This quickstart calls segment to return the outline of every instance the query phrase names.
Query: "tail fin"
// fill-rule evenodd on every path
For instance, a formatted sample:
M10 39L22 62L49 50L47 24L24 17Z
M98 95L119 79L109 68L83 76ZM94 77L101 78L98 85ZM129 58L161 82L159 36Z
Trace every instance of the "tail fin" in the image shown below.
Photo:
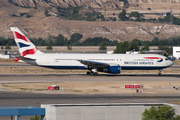
M12 27L10 28L13 35L15 41L18 47L20 55L23 57L27 55L41 54L42 52L39 50L38 49L24 34L16 27Z

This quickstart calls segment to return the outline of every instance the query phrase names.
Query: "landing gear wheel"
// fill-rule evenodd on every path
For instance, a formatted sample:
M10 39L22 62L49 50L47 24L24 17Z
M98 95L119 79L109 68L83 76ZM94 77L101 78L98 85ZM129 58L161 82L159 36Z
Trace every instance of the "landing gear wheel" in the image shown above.
M87 71L87 75L90 75L90 73L91 72Z
M157 74L160 76L163 74L161 73Z
M96 76L98 76L98 73L96 72L93 74Z
M159 69L159 71L158 75L161 76L163 74L161 73L163 69Z
M92 72L90 72L90 75L93 76L95 74Z

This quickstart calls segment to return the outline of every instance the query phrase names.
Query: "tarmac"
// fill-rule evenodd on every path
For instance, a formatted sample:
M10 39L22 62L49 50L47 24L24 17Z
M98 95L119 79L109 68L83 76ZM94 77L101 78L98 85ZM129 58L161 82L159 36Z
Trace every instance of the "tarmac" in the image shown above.
M159 74L115 74L117 75L109 74L100 74L97 76L90 76L83 74L0 74L0 83L32 83L49 82L75 82L80 81L78 82L93 81L131 81L169 81L180 81L180 74L164 74L160 76L157 75Z
M139 93L129 94L56 94L50 93L52 94L33 93L20 91L10 91L7 89L0 89L0 106L24 106L22 105L31 106L40 106L40 104L67 104L88 103L150 103L167 102L171 101L178 100L180 99L180 94L143 94ZM27 83L27 86L29 82L30 83L51 82L67 82L86 81L153 81L151 82L158 81L180 81L180 74L167 74L160 76L159 76L155 74L123 74L115 75L105 74L101 74L98 76L90 76L82 74L28 74L2 74L4 75L0 75L0 82L1 84L8 83Z
M0 106L40 106L40 104L66 104L89 103L160 103L174 101L179 101L180 97L180 94L144 94L139 93L129 94L51 94L34 93L22 91L9 91L9 89L0 89ZM158 76L158 72L157 70L157 74L115 74L117 75L109 74L99 74L99 76L90 76L83 74L0 74L0 84L17 83L28 83L61 82L72 82L97 81L102 81L100 82L107 81L150 81L154 82L161 81L180 81L180 74L163 74L162 76ZM12 66L27 67L31 67L31 65L23 64L0 64L1 67ZM180 68L180 66L178 65L173 65L173 66L169 68Z

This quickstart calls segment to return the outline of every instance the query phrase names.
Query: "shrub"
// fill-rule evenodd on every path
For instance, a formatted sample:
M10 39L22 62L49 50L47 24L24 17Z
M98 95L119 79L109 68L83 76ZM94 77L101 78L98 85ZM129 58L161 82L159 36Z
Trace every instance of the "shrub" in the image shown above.
M15 6L19 6L18 3L14 3Z
M31 17L28 13L26 16L26 18L30 18Z
M10 15L13 17L20 17L18 15L14 14Z
M10 45L8 44L6 44L5 49L11 49Z
M27 13L20 13L20 17L24 16L25 14L29 14Z
M52 16L50 15L48 10L45 10L44 14L46 15L46 17Z
M153 106L148 110L147 108L142 114L142 120L179 120L180 116L179 115L175 115L175 109L172 107L167 105L163 105L161 106L157 106L159 107Z
M42 120L40 115L36 116L34 116L29 119L31 120Z
M49 42L46 48L48 50L52 50L53 49L50 43Z
M72 50L72 46L70 45L68 45L67 48L68 50Z

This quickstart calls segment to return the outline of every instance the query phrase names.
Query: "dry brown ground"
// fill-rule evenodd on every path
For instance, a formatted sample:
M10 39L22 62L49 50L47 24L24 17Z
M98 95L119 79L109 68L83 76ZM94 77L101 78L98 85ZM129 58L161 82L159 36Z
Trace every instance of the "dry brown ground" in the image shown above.
M167 82L160 81L162 82L142 81L130 81L112 82L90 82L87 81L83 82L68 82L54 83L48 82L50 83L28 83L28 86L27 83L17 84L4 84L0 86L0 88L9 88L10 90L17 91L23 91L21 90L28 92L47 93L55 93L59 94L70 93L76 93L99 94L105 94L128 93L136 93L136 89L125 89L125 85L130 85L135 84L142 85L144 86L143 91L144 89L144 93L152 94L161 93L167 94L170 93L180 93L180 91L173 89L173 86L180 86L180 82L179 81L173 82ZM62 90L52 91L47 91L47 87L52 85L56 85L61 87L59 88ZM64 90L61 89L63 88Z
M99 50L99 46L72 46L72 50L68 50L67 47L68 46L51 46L54 48L51 50L46 50L46 46L37 46L38 49L44 52L48 52L46 53L51 52L57 51L60 52L85 52L83 51L88 52L98 52ZM112 51L116 49L116 46L107 46L107 51ZM6 50L9 51L18 51L18 50L17 46L11 46L11 50ZM157 50L158 48L158 46L149 46L149 49L152 50ZM144 46L140 46L140 50L142 47ZM0 50L2 52L5 50ZM3 46L4 48L6 47L4 46Z
M170 101L172 102L168 102L171 104L180 104L180 101Z
M46 50L46 46L37 46L38 49L44 52L56 52L54 51L59 52L98 52L99 50L99 46L72 46L72 50L68 50L67 47L68 46L51 46L54 48L51 50ZM14 51L12 52L16 51L17 53L18 49L17 46L11 46L11 50L6 50L11 52ZM116 49L116 46L107 46L107 51L112 51ZM150 48L155 49L158 47L154 46L152 47L149 48L152 49ZM5 50L0 50L1 51L3 52ZM3 46L4 48L6 47L4 46Z
M156 13L169 12L171 9L173 13L174 14L179 14L180 12L180 8L179 10L180 3L174 3L166 2L168 3L162 2L156 3L155 1L154 3L152 2L147 3L143 2L145 3L130 3L130 6L127 10L127 12L137 11L141 13L154 13L158 12ZM151 8L151 10L147 10L147 8ZM137 8L137 4L140 6L138 7Z

